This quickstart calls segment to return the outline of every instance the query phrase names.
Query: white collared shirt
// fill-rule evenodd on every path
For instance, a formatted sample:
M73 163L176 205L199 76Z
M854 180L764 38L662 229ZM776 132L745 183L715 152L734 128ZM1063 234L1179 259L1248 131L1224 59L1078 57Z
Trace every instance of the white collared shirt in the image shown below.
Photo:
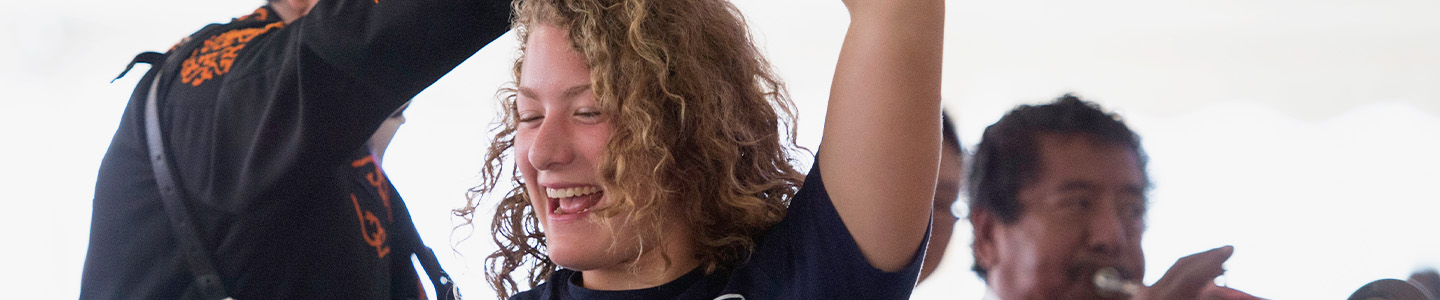
M995 292L994 290L987 285L984 297L981 299L986 300L1002 300Z

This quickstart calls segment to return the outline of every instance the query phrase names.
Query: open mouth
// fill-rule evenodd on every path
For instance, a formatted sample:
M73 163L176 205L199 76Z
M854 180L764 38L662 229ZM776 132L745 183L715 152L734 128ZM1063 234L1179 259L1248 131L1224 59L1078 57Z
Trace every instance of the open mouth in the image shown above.
M596 186L580 186L580 187L558 188L560 189L545 188L549 204L550 214L556 216L562 216L574 214L588 213L591 207L597 204L600 199L603 195L603 189Z

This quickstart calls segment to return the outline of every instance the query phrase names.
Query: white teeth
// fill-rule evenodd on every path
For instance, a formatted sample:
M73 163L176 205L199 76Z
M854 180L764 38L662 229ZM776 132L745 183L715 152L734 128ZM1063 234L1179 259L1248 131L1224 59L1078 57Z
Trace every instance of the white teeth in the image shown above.
M551 198L567 198L581 196L595 193L601 191L600 187L592 186L586 186L582 187L578 187L559 189L546 188L547 196Z
M597 186L586 186L582 187L577 187L558 189L545 188L548 197L560 199L582 196L596 193L603 190ZM557 205L551 212L556 215L568 214ZM578 212L569 212L572 213L578 213L589 212L588 207Z

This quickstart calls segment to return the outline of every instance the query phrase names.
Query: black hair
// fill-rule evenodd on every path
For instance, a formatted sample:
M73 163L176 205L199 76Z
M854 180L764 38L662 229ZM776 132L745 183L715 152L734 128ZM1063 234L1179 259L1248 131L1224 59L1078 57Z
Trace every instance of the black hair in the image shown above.
M1065 94L1052 103L1041 105L1021 105L1008 113L994 124L986 128L971 160L971 167L968 179L969 210L972 217L980 211L994 216L1003 224L1014 224L1020 217L1024 210L1016 196L1021 188L1038 176L1040 162L1038 137L1045 133L1085 136L1101 144L1120 146L1132 151L1136 154L1141 173L1148 185L1148 173L1144 170L1148 159L1142 149L1138 135L1128 128L1116 114L1104 112L1098 104L1080 99L1070 94ZM983 280L987 277L987 270L980 265L977 258L972 268Z
M942 141L944 145L952 146L955 149L960 150L963 154L965 149L961 145L959 137L954 128L947 113L942 110Z

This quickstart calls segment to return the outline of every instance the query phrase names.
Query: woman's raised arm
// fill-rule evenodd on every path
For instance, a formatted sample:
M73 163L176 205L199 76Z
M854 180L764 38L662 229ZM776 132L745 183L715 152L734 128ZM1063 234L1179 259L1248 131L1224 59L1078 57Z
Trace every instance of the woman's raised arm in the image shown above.
M904 268L916 254L928 225L941 148L940 125L940 95L944 0L847 0L851 21L842 48L832 85L818 161L830 197L850 233L871 265L886 272Z

